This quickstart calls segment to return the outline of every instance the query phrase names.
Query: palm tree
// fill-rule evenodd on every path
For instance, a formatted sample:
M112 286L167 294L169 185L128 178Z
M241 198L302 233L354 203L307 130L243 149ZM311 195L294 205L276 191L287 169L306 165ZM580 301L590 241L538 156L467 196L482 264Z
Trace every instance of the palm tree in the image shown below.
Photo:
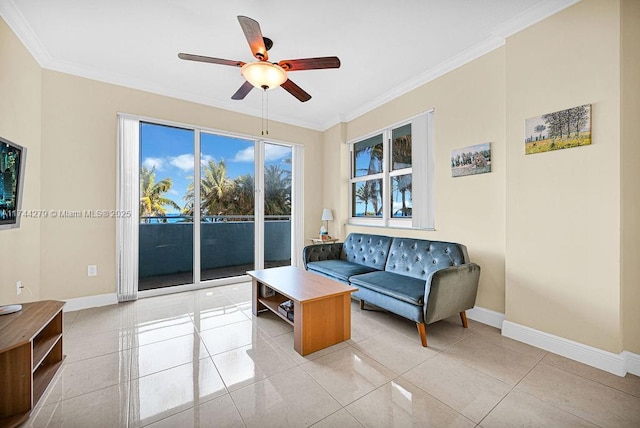
M265 185L265 215L291 215L291 172L282 168L278 165L273 164L267 166L264 173Z
M376 180L372 180L370 184L371 188L371 201L375 216L381 216L383 205L381 202L382 196L382 184L380 179Z
M392 177L395 184L396 191L400 193L401 195L402 206L401 210L402 216L409 216L409 209L406 204L406 194L407 192L411 193L412 189L412 175L402 175L400 176Z
M222 214L247 215L254 215L255 188L254 177L249 174L242 175L234 179L228 179L227 174L226 163L222 159L220 162L210 161L203 168L201 183L201 208L203 216L213 216ZM270 165L265 168L264 178L265 182L265 215L291 215L291 172L278 165ZM194 185L192 181L188 187L184 198L187 202L183 211L186 215L193 215Z
M362 186L357 189L356 194L356 198L365 204L364 211L363 215L367 216L368 203L372 196L372 189L369 182L365 182Z
M225 208L223 203L223 199L227 191L232 187L232 183L227 176L227 169L224 159L217 163L211 159L203 169L203 176L201 180L201 206L204 212L213 215L223 212Z
M365 175L369 175L381 172L381 167L383 160L383 146L382 142L377 144L367 146L361 149L356 149L356 157L360 158L362 157L369 160L368 167L365 169L358 169L358 171L366 171Z
M239 215L254 215L255 196L255 190L254 177L249 174L245 174L236 178L233 182L233 186L228 198L228 202L233 213Z
M392 146L392 169L394 170L411 167L412 163L412 138L411 134L394 138Z
M203 215L218 215L225 211L224 197L233 188L233 182L227 176L227 171L225 161L216 162L215 160L210 160L202 169L202 176L200 182L200 187L201 209ZM183 199L187 201L184 212L189 215L193 215L194 186L193 182L188 185L186 193Z
M150 170L142 166L140 173L140 207L139 212L141 218L152 216L165 216L166 212L165 207L171 207L180 210L180 206L172 200L163 196L171 189L173 183L171 178L166 178L156 183L155 166Z

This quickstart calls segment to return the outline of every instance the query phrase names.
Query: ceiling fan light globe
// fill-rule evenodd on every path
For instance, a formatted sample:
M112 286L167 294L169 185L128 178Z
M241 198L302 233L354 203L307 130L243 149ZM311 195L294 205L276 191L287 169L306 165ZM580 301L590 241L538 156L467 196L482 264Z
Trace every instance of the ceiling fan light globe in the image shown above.
M257 61L244 64L241 69L241 73L244 78L255 87L261 89L272 89L280 86L288 79L286 71L281 67L279 65L264 61Z

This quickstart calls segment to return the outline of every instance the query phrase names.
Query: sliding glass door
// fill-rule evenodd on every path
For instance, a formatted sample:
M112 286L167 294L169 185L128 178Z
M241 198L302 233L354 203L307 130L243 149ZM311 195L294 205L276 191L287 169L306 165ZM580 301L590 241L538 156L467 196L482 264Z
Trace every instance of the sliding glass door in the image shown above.
M194 282L194 239L193 216L185 208L193 205L193 193L188 191L193 179L194 169L194 131L176 127L140 122L140 163L139 167L140 183L138 291L195 283Z
M140 182L138 290L141 291L221 280L245 275L247 270L291 264L293 225L292 213L293 199L293 146L147 122L140 122L140 149L139 172Z
M264 197L262 202L264 207L264 229L263 250L264 268L291 265L291 247L292 225L291 219L292 209L292 147L270 143L264 143L263 179Z
M254 141L206 133L200 133L200 277L202 281L245 275L245 271L254 269L255 227L255 179Z

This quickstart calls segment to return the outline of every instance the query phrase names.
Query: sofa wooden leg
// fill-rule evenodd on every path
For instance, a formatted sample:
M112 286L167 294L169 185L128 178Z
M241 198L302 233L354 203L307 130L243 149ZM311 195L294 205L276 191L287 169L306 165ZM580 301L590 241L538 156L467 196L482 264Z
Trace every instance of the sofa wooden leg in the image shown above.
M465 310L464 312L463 310L461 313L460 311L460 317L464 328L468 328L468 323Z
M427 347L426 328L425 324L423 323L416 323L417 325L418 331L420 335L421 342L423 347Z
M364 300L360 300L359 304L360 310L364 310L364 302L365 304Z

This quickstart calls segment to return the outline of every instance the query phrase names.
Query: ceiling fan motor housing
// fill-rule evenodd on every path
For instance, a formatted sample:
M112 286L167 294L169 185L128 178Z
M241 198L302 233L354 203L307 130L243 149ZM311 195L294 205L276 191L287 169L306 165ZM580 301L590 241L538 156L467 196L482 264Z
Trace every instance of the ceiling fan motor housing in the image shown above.
M263 38L264 44L267 51L269 51L273 46L273 42L270 38L264 37Z

